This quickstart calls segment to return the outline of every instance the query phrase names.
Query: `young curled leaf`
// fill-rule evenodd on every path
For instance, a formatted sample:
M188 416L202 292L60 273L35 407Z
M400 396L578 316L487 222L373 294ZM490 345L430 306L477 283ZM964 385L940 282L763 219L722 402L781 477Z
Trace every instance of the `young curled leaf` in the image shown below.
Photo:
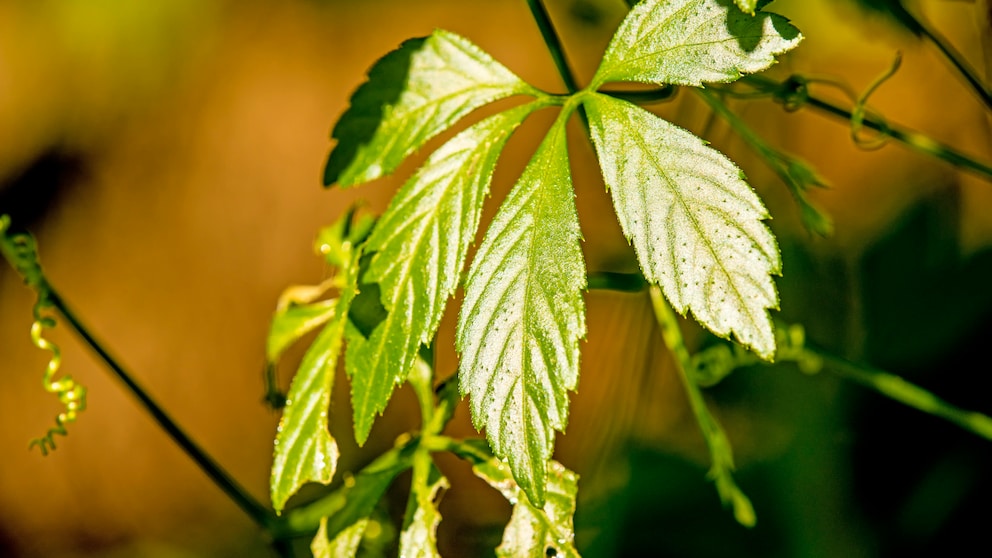
M324 178L324 185L338 184L343 187L360 184L390 174L408 156L429 140L475 109L496 100L519 94L540 95L537 91L466 39L449 32L438 30L428 37L410 40L378 61L369 72L369 79L352 96L351 105L335 126L331 136L338 141L329 157Z
M803 39L799 31L780 15L758 11L752 16L740 11L748 5L754 5L754 0L737 0L742 9L735 8L729 0L644 0L630 11L615 34L592 81L591 89L598 89L603 83L621 81L698 86L708 82L731 82L746 74L764 70L774 63L776 56L794 48Z
M311 543L310 548L314 558L351 558L356 556L367 526L369 522L369 518L360 519L350 526L340 532L332 539L328 536L327 527L327 517L321 519L318 531Z
M578 558L579 554L574 545L573 515L575 511L578 476L556 461L550 461L548 469L547 499L543 506L536 507L526 498L506 465L496 459L473 466L473 472L502 493L513 506L511 518L505 529L501 544L496 550L497 556L511 558L546 558L550 556L562 558Z
M428 463L428 474L418 482L416 470L414 474L415 479L410 498L409 519L400 537L400 556L412 558L440 558L437 548L437 527L441 520L441 516L436 506L436 502L441 492L449 487L448 481L432 463Z
M330 434L328 426L328 412L337 363L348 322L348 313L357 291L358 262L361 252L350 253L347 263L341 269L341 288L338 299L303 307L299 315L290 320L283 314L278 314L273 326L276 341L270 336L270 357L279 355L277 351L273 356L274 345L282 346L293 336L299 337L301 329L311 328L322 322L326 324L306 352L290 387L276 437L270 484L271 499L277 513L281 512L287 500L306 482L312 481L328 484L333 479L339 454L336 442ZM282 315L283 325L278 327Z
M719 152L706 146L702 139L634 105L595 92L583 98L597 155L625 236L632 242L646 280L660 286L669 302L682 315L691 310L698 321L720 337L734 336L764 359L774 359L775 337L768 309L778 307L778 296L771 275L780 273L781 261L775 237L762 221L770 216L757 195L746 183L739 168Z

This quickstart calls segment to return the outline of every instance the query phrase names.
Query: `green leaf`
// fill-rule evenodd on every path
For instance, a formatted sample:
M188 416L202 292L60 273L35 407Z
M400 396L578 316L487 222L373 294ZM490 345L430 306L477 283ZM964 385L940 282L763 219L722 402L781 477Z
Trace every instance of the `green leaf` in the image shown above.
M332 480L339 454L337 444L329 433L327 416L336 367L346 322L347 308L354 289L350 293L341 293L328 323L305 354L291 385L275 442L275 452L270 485L273 505L277 513L281 511L287 499L306 482L313 481L327 484Z
M775 337L767 308L777 308L778 297L771 275L780 273L780 256L774 236L762 221L770 217L760 200L746 182L739 168L717 151L706 146L700 138L630 103L593 92L583 98L598 159L625 236L632 242L646 280L659 285L672 306L683 315L690 309L700 323L723 338L732 334L767 361L774 357Z
M705 82L728 82L736 80L743 74L762 71L774 63L774 56L794 48L803 37L784 17L759 11L752 17L733 7L730 0L645 0L632 9L622 23L608 47L590 87L594 90L606 82L623 81L699 86Z
M341 271L341 289L337 301L328 301L327 315L321 317L328 322L305 354L291 384L275 441L275 449L270 482L271 499L277 513L281 512L288 498L307 482L312 481L328 484L333 478L339 454L338 447L328 429L328 409L335 376L335 371L348 321L348 312L356 293L359 253L349 255L349 262Z
M518 94L540 94L468 40L449 32L438 30L428 37L410 40L377 62L369 72L369 79L352 96L351 105L335 126L331 136L338 142L330 155L325 171L324 185L336 183L345 187L362 183L391 174L407 156L471 111L490 102Z
M565 139L565 123L572 108L566 106L495 217L472 263L465 289L465 297L457 329L457 347L460 352L460 390L471 397L471 412L475 428L484 428L496 456L507 460L517 481L535 505L544 505L546 466L553 449L555 428L560 431L566 427L569 401L567 391L575 389L578 377L579 349L578 340L586 335L583 296L586 280Z
M266 353L268 362L275 363L287 348L309 332L327 321L333 316L337 301L332 299L304 305L291 305L283 309L277 310L273 318L267 340Z
M327 517L321 519L319 530L311 543L311 551L314 558L348 558L356 555L368 522L367 518L360 519L356 522L336 535L334 539L330 540L327 533Z
M549 471L546 503L541 507L532 506L513 479L506 465L494 459L473 467L474 473L502 493L514 507L500 546L496 549L498 557L513 557L544 558L551 556L566 558L580 556L573 544L574 538L573 517L575 509L578 476L554 460L549 463Z
M408 523L401 534L400 539L399 555L404 557L417 558L438 558L436 530L441 520L441 516L434 504L441 492L450 486L447 480L433 464L428 461L430 477L421 482L414 482L410 501L413 508L413 512Z
M491 117L467 129L438 149L412 178L399 190L369 238L366 250L375 253L363 281L378 284L387 315L366 340L358 339L349 347L346 364L353 379L353 403L356 438L360 444L366 440L375 417L385 409L394 387L405 379L413 365L421 344L430 344L439 324L446 304L457 288L468 250L476 235L483 201L487 194L498 156L510 135L529 113L544 105L531 103Z

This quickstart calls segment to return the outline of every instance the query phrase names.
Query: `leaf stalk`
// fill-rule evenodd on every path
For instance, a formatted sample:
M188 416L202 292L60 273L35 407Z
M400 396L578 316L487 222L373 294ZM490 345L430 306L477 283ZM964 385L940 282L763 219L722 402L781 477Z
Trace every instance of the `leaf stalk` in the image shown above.
M712 462L709 476L713 479L722 502L726 505L731 505L736 519L742 526L753 527L756 523L756 516L751 502L736 484L733 478L734 463L731 446L724 430L717 420L710 412L694 376L688 373L692 366L691 356L686 346L675 314L669 306L658 286L651 286L650 296L656 319L660 327L666 345L672 354L676 370L686 392L689 402L703 435L710 453Z

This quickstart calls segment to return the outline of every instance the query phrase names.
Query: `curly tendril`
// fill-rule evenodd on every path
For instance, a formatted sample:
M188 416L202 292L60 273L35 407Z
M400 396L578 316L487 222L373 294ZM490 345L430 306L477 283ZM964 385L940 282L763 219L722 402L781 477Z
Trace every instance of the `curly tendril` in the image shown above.
M884 133L873 139L868 139L862 136L863 124L868 109L867 104L868 99L879 87L895 75L901 64L901 53L897 52L890 68L874 80L864 92L857 98L851 114L851 139L860 148L867 150L875 150L881 148L888 142L888 138ZM871 116L877 119L883 127L883 132L888 129L888 125L883 115L872 112Z
M65 425L76 421L78 413L86 409L86 388L73 380L71 376L66 375L59 379L55 379L61 365L61 351L57 345L44 337L44 330L56 327L56 320L48 315L37 319L33 323L31 329L31 338L35 346L40 349L50 351L52 355L47 365L43 379L43 386L46 391L57 394L58 399L65 407L65 411L55 418L56 426L49 429L43 437L34 439L29 443L29 448L38 446L43 455L47 455L48 451L55 449L54 434L65 436L68 434ZM42 302L40 299L36 307L36 316L41 310Z
M61 363L61 352L58 346L44 336L44 330L54 328L57 324L55 317L50 314L54 305L51 295L51 290L42 272L37 255L36 241L29 233L9 233L11 222L9 215L1 215L0 220L0 250L8 261L22 277L26 285L36 291L38 297L33 308L33 321L30 332L33 344L40 349L52 353L43 377L43 386L45 390L56 395L66 409L55 418L56 426L48 430L44 436L30 441L29 449L37 445L44 456L55 449L54 435L58 434L64 436L68 433L65 425L76 421L78 413L86 409L86 388L75 382L69 374L57 379Z

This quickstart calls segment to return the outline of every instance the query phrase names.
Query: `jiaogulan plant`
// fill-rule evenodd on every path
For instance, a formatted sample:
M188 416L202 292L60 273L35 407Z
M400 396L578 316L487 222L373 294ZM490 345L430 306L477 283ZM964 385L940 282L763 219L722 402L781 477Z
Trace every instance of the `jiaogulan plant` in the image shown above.
M894 375L856 366L806 345L801 325L776 323L769 313L780 305L773 277L782 271L776 239L764 222L770 216L736 164L697 136L638 106L671 97L678 87L693 91L758 153L790 189L806 227L814 234L830 234L831 220L807 200L806 190L824 183L805 163L771 148L726 107L726 96L764 96L794 108L808 105L849 118L855 138L863 127L989 178L991 169L919 134L886 124L865 111L869 89L849 111L812 96L799 75L780 83L757 75L803 41L801 32L758 0L647 0L632 3L587 86L577 84L542 1L526 1L567 89L553 94L527 83L466 38L443 30L408 41L376 62L333 129L334 145L325 169L324 184L347 189L393 173L405 159L477 109L508 97L520 102L465 128L437 148L398 191L383 214L375 218L352 209L319 234L315 248L336 272L319 286L288 289L277 305L265 353L271 370L298 340L315 332L285 397L271 396L282 408L271 472L272 511L251 498L164 414L95 340L43 276L31 236L9 232L10 219L2 220L3 254L38 294L31 334L36 346L53 352L44 383L66 407L49 433L33 442L45 454L86 407L86 390L67 376L59 378L60 352L44 335L60 314L127 384L180 446L271 536L278 552L289 554L291 538L310 537L314 556L356 556L375 506L400 474L411 470L409 499L398 540L400 556L437 556L438 496L451 486L435 464L435 455L447 451L471 463L474 473L504 495L514 510L496 552L500 556L578 556L573 529L578 476L553 458L556 434L567 429L570 395L579 381L580 342L586 335L584 292L591 288L649 291L653 310L707 444L717 493L739 523L752 527L757 520L750 501L733 480L734 461L726 434L707 408L701 391L743 365L790 360L810 374L829 368L898 401L949 420L986 438L992 438L992 419L960 410ZM619 223L639 262L640 274L586 273L570 169L565 123L580 120L594 149ZM338 474L339 448L328 427L331 394L339 360L350 380L355 439L362 445L397 387L408 382L418 398L423 420L390 449L320 499L286 510L287 501L307 482L330 484ZM487 228L480 232L482 210L501 151L525 118L549 108L558 115ZM442 380L435 372L436 335L445 312L457 312L458 374ZM468 399L473 424L486 438L458 440L443 434L461 398ZM690 354L676 315L689 316L724 341ZM978 81L970 84L988 102L988 89ZM449 305L459 288L465 291L459 308ZM651 89L617 87L623 83L647 84Z

